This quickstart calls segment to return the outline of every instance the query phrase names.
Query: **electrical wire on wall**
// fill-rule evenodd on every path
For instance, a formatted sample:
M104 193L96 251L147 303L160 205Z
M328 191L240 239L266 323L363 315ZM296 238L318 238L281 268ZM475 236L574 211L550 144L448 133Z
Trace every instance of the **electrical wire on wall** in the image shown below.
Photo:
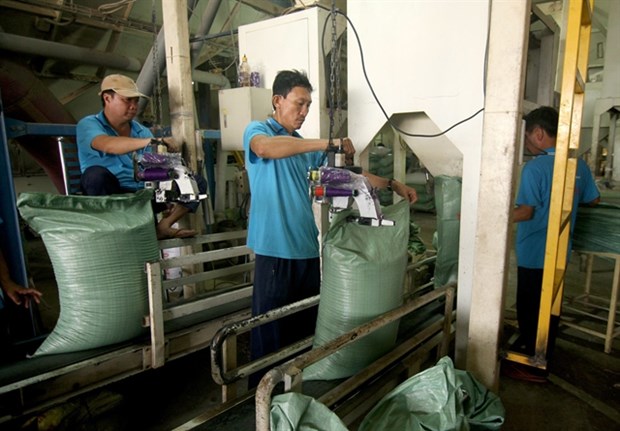
M354 33L359 49L363 75L374 99L385 117L390 126L400 133L409 137L426 138L433 138L441 136L458 126L466 122L471 120L484 111L484 106L474 113L466 118L457 122L443 131L435 134L423 134L411 133L401 129L393 123L377 96L368 76L366 68L363 49L360 38L353 23L346 14L335 8L335 13L343 16L347 21ZM330 12L330 16L334 12L330 9L317 3L317 7L319 7ZM487 32L487 45L485 49L485 66L488 47L488 30ZM322 41L324 37L326 28L326 23L323 28ZM322 43L323 57L325 57L324 48ZM485 81L486 79L486 65L485 67Z

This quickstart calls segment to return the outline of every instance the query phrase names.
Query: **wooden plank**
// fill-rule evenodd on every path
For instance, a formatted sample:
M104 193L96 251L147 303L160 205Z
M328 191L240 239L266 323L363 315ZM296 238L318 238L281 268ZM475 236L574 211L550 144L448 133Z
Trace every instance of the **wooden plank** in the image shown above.
M147 277L149 281L148 286L149 308L149 317L151 340L151 364L154 369L164 365L165 361L165 353L163 308L163 304L161 280L161 269L159 261L151 263L147 263Z

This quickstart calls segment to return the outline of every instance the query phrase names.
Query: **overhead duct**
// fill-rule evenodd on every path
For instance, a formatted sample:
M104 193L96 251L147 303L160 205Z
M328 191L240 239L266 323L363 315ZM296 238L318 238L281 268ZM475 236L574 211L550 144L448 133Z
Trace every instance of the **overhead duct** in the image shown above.
M121 55L74 46L55 42L15 35L7 33L0 33L0 49L21 53L54 58L70 61L82 64L88 64L107 67L116 69L132 71L139 71L141 67L141 63L138 59Z
M212 25L222 0L209 0L209 2L203 13L199 29L195 37L202 37L207 35ZM190 47L191 51L191 56L192 64L195 64L201 49L204 43L204 40L199 40L192 43Z
M230 82L226 76L209 72L202 71L194 69L192 72L192 77L193 81L201 83L215 85L224 88L230 88L231 85Z

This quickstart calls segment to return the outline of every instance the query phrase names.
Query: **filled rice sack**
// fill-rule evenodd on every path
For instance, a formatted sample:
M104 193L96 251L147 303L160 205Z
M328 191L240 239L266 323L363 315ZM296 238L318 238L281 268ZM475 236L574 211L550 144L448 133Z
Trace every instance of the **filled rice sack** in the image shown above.
M323 274L314 347L320 346L345 333L402 304L402 292L408 257L407 251L409 235L409 203L403 201L383 209L385 218L396 221L394 226L372 227L346 221L347 213L338 214L325 238L323 252ZM349 377L367 366L394 347L398 330L398 322L394 322L334 353L304 370L303 380L328 380Z
M21 215L31 228L41 236L51 261L58 287L60 307L60 315L53 330L36 351L33 356L81 351L119 343L143 334L142 319L148 313L147 284L144 263L159 259L154 217L151 205L152 191L143 190L133 194L94 197L73 195L67 196L44 193L23 193L18 197L17 206Z

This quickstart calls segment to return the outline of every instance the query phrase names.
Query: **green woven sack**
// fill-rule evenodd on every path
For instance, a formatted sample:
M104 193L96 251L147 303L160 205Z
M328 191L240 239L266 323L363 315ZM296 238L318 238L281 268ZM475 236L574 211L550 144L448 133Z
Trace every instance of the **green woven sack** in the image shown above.
M435 178L435 202L437 213L437 242L435 245L437 252L434 276L434 284L437 288L456 281L458 277L458 261L459 245L461 197L462 181L460 177L439 176Z
M384 209L385 218L395 220L395 226L372 227L346 222L347 212L339 213L326 236L323 251L323 275L317 325L314 340L314 347L320 346L354 328L402 304L402 291L408 256L407 251L409 236L409 204L405 200ZM334 353L304 370L303 380L327 380L347 377L356 373L393 348L398 330L398 322L394 322Z
M500 398L477 381L469 372L455 369L451 359L447 356L440 359L436 365L408 379L385 396L366 416L359 427L359 431L406 430L415 431L484 431L500 431L504 422L505 410Z
M594 207L579 207L574 228L572 248L579 251L583 251L620 254L620 206L606 203L602 203Z
M311 397L300 393L292 392L277 395L272 399L270 414L271 431L347 431L346 427L338 416L325 405Z
M153 212L151 206L152 191L144 190L134 194L99 197L66 196L43 193L22 193L16 203L22 217L42 238L51 260L59 291L60 315L52 332L35 352L34 356L72 352L96 348L125 341L140 335L145 331L141 325L142 319L148 312L145 262L158 260L159 256Z

